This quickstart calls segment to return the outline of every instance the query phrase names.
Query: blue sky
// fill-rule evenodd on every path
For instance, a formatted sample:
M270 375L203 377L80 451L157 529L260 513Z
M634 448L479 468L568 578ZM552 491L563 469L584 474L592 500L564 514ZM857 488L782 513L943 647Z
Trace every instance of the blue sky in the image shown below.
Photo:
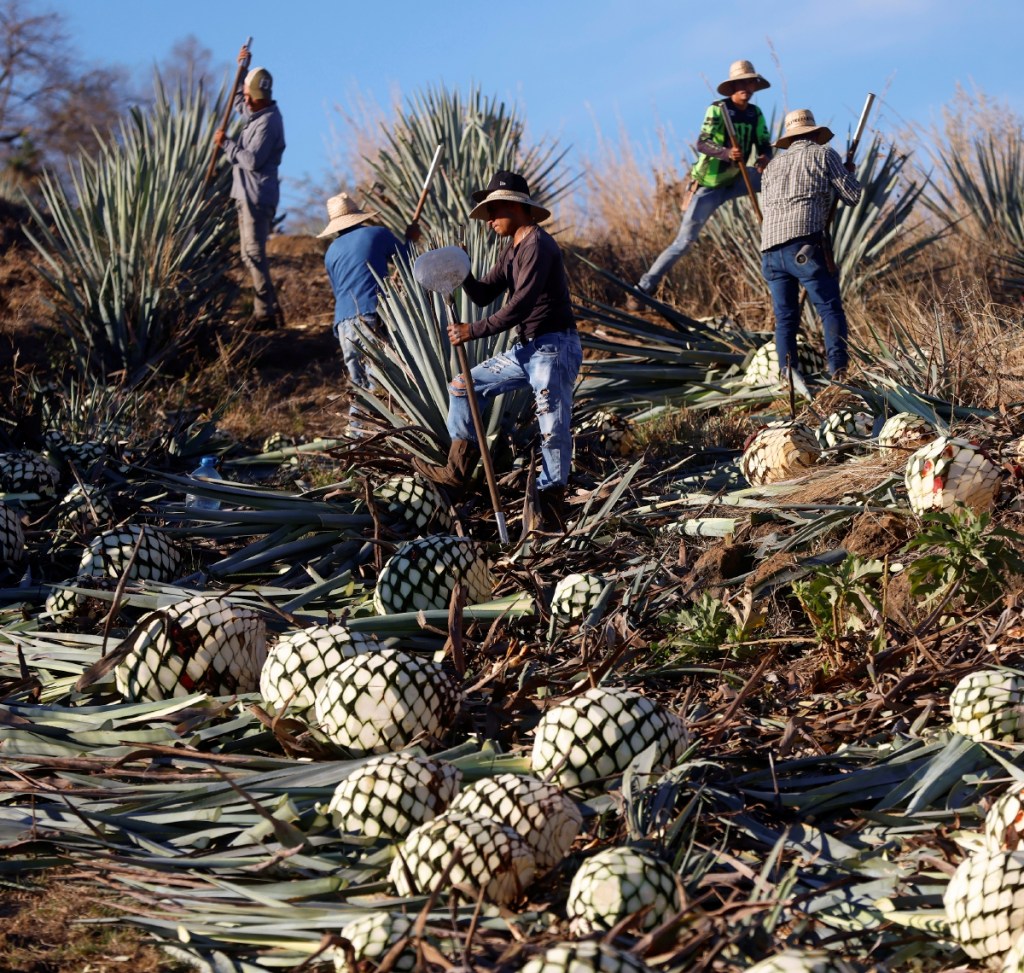
M671 148L686 158L715 84L725 78L731 60L747 57L774 85L756 97L763 110L809 107L842 138L854 123L869 89L881 96L873 126L889 132L935 119L959 83L976 86L1020 113L1024 107L1019 48L1024 31L1024 4L1017 0L785 0L720 3L679 0L589 0L522 0L514 4L432 0L351 3L346 0L52 0L44 5L66 15L75 45L87 61L123 64L140 73L167 55L174 41L193 33L228 71L245 36L253 35L253 62L270 68L285 121L288 146L283 163L286 208L290 181L329 171L329 144L345 124L335 105L353 112L360 96L384 106L428 83L466 89L472 82L521 108L534 138L546 134L571 147L570 165L595 152L598 131L614 141L623 130L642 156L657 145L659 129L667 132Z

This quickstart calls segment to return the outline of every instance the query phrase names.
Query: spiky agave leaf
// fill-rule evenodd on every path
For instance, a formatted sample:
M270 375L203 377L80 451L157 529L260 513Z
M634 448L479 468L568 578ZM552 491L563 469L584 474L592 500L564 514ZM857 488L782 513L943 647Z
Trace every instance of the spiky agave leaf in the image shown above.
M130 701L178 698L200 691L215 695L252 692L258 688L260 672L266 656L266 625L263 617L252 609L240 606L218 596L198 595L143 617L125 640L126 655L114 670L118 690Z
M522 973L647 973L651 969L637 955L622 950L608 943L591 941L576 942L560 942L547 947L543 953L530 959L522 968Z
M934 511L949 511L962 504L977 512L990 509L994 502L1001 476L1000 469L981 447L967 440L949 437L941 437L918 449L909 457L906 468L905 481L910 506L918 514Z
M961 679L950 694L949 705L952 729L973 740L1016 742L1024 741L1024 679L1010 671L998 669L986 669L971 673Z
M968 955L977 960L994 961L1009 950L1024 929L1024 852L992 852L985 850L969 855L957 868L943 896L944 906L953 936Z
M654 748L654 767L670 765L682 754L689 742L689 732L680 718L647 698L629 690L595 687L546 711L537 725L531 756L531 768L538 775L565 789L607 780L625 771L633 760L650 747Z
M122 528L106 531L93 538L83 554L79 567L79 575L103 576L117 578L125 574L131 579L143 579L166 582L172 580L180 567L181 559L179 551L156 527L129 524Z
M558 865L570 850L582 824L582 816L575 803L557 787L531 777L505 773L481 780L462 791L453 801L450 810L463 812L473 817L491 818L511 827L521 835L531 848L535 857L538 872L544 872Z
M585 619L595 607L606 583L604 579L596 575L587 573L574 573L566 576L556 583L552 596L550 608L553 617L562 622L571 622Z
M527 842L511 827L489 818L476 818L461 812L447 811L411 832L396 848L396 854L389 875L399 895L425 894L436 888L449 865L448 885L453 888L467 887L482 893L485 899L499 905L506 905L520 897L533 880L536 870L535 858Z
M300 712L311 708L323 681L343 660L364 652L376 651L385 647L383 643L362 633L352 632L344 623L317 625L284 633L276 639L270 648L260 676L260 692L265 702L279 711L286 707Z
M338 784L326 809L338 831L360 834L373 838L381 836L399 838L445 811L459 792L461 771L451 763L408 752L398 752L370 759Z
M820 450L815 433L804 424L793 421L778 421L772 423L754 435L746 446L740 460L740 470L752 486L760 486L786 480L805 472L818 461Z
M572 932L579 937L610 929L641 910L647 910L637 923L638 929L649 930L659 925L680 910L680 898L674 873L668 865L647 852L627 846L614 846L603 850L584 861L575 875L570 886L566 906Z
M478 544L470 538L446 535L434 535L407 542L400 546L384 566L378 578L373 597L374 608L382 615L433 609L448 608L456 582L466 586L468 604L475 604L490 598L494 585L489 565Z
M133 108L116 133L100 139L94 152L80 154L64 180L46 173L39 181L45 208L30 204L33 225L26 231L42 258L36 268L57 298L60 321L69 334L82 372L105 374L124 369L129 382L145 374L147 367L167 354L187 329L198 327L228 303L231 287L227 273L233 258L230 245L236 222L226 199L228 165L222 166L214 200L208 200L203 183L213 131L220 113L200 85L171 95L156 77L154 98L149 108Z
M388 649L345 659L324 679L316 695L314 710L319 727L335 742L356 754L384 753L402 749L422 739L431 740L441 737L448 729L461 701L461 692L439 664L414 657L398 650Z
M341 937L351 944L358 965L355 969L347 963L344 951L336 947L334 953L334 968L337 973L355 973L366 968L365 964L373 964L375 968L398 942L410 935L413 929L413 920L403 914L380 911L374 911L365 916L347 923L341 930ZM419 959L417 950L410 944L391 960L388 968L396 973L411 973L416 969Z

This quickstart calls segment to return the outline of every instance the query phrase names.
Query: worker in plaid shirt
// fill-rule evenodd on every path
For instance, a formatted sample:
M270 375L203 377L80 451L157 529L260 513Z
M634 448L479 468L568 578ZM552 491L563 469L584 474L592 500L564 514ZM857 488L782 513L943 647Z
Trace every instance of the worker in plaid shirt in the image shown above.
M783 136L776 141L776 148L789 150L774 156L762 175L761 198L764 219L762 226L762 272L770 290L774 309L776 346L782 379L797 368L797 337L800 321L800 286L804 286L822 321L829 374L835 381L844 378L848 362L847 322L825 230L834 193L847 205L856 205L863 190L853 174L853 163L843 163L838 153L826 144L834 135L826 126L817 125L810 110L802 109L786 114Z

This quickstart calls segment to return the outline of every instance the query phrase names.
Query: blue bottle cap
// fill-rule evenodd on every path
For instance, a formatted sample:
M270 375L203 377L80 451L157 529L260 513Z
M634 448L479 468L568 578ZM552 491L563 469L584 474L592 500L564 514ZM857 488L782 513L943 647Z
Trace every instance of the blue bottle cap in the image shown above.
M202 456L201 459L201 465L216 465L218 458L217 456Z

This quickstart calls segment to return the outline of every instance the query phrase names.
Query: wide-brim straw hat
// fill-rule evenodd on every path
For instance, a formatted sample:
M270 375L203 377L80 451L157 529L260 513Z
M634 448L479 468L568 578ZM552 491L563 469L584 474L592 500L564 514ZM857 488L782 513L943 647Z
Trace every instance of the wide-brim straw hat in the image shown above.
M537 213L537 221L541 222L551 216L550 210L532 200L526 179L522 175L502 170L494 175L485 189L474 191L471 197L477 204L469 215L471 219L487 220L487 206L489 202L504 201L519 203L532 209Z
M797 137L812 135L818 144L823 144L834 138L834 133L826 126L816 124L813 114L809 109L797 109L786 114L784 121L784 133L775 143L775 148L786 149Z
M732 86L735 82L749 80L755 82L754 90L759 91L770 87L770 83L754 69L752 62L745 60L738 60L731 64L729 70L729 77L718 85L717 89L718 93L727 96L731 94Z
M327 202L327 207L329 222L323 231L316 236L321 239L378 216L375 211L363 211L347 193L342 193L330 198Z

